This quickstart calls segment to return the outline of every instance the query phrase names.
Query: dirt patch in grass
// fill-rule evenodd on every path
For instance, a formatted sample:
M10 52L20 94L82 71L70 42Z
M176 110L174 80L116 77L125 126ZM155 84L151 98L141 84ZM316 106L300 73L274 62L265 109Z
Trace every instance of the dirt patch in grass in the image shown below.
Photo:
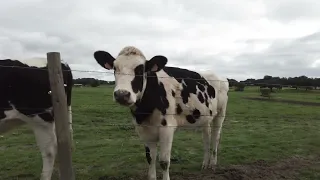
M238 165L234 165L223 167L218 167L215 172L208 170L190 173L191 172L174 172L170 173L171 179L178 180L212 180L210 179L219 180L266 180L299 179L300 171L307 169L314 168L320 161L320 156L316 157L310 158L309 159L298 157L294 157L273 163L270 163L262 160L258 161L248 164ZM138 180L147 179L145 171L143 176L129 177L131 176L121 177L111 177L105 176L98 179L100 180L125 180L123 179L132 180ZM158 172L158 179L161 179L161 174L162 173Z
M244 97L245 99L252 100L267 101L275 102L279 102L291 104L303 105L312 106L320 106L320 103L316 102L311 102L299 101L284 99L271 99L259 97Z

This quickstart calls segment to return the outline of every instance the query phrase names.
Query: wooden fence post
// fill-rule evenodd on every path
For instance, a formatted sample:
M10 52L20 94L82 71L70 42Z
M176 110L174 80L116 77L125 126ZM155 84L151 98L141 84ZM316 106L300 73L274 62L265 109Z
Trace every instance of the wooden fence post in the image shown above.
M60 180L74 180L75 178L72 165L71 142L69 124L66 95L64 88L64 84L62 70L61 65L60 52L48 52L47 55L48 68L49 78L51 89L51 94L53 106L55 127L56 131L57 139L57 143L58 147L57 148L58 154L60 176Z

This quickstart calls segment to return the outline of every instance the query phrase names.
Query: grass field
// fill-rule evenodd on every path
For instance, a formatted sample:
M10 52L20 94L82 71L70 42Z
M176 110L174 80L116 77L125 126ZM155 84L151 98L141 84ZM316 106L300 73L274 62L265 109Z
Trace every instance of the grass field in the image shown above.
M320 179L320 106L309 106L269 101L248 100L243 97L254 97L259 95L257 86L252 88L246 88L244 92L235 92L231 89L229 95L229 102L226 120L222 132L221 144L218 159L219 166L215 175L216 179L279 179L283 178L292 179ZM131 123L131 119L128 109L116 105L112 100L112 87L101 86L96 88L74 88L73 99L73 118L74 138L76 142L76 150L73 155L73 162L77 180L127 179L144 179L146 174L147 166L143 144L139 141ZM0 180L22 179L26 180L39 178L42 166L41 156L36 146L32 130L22 127L0 137ZM171 179L211 179L214 173L200 170L203 156L202 134L198 131L192 130L178 130L175 135L173 146L173 153L171 169ZM283 90L273 94L275 99L289 99L312 102L320 102L320 92L311 92L287 90ZM56 170L52 179L58 179Z

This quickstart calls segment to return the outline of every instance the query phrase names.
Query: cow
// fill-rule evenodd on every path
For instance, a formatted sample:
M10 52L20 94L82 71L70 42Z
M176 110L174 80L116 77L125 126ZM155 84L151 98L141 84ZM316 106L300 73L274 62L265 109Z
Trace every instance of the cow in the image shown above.
M149 165L148 174L148 180L156 180L156 167L157 147L158 143L160 147L159 162L162 172L163 180L170 180L169 172L172 144L174 133L178 127L192 127L190 128L203 127L204 157L202 165L202 169L214 169L217 162L217 153L222 125L225 119L228 98L229 84L226 78L220 78L216 75L212 73L202 74L189 70L176 67L172 67L166 66L168 60L165 56L157 55L147 60L141 50L133 46L126 46L121 50L116 58L109 53L103 50L96 50L93 54L95 60L99 65L108 70L113 70L115 78L115 86L113 94L113 100L120 105L128 107L133 117L133 122L136 131L140 139L144 142L146 158ZM210 125L213 120L213 126Z
M53 108L51 98L51 92L47 66L47 58L34 58L25 61L9 59L0 60L0 134L6 133L13 129L22 125L28 125L33 131L37 144L42 156L42 167L41 180L50 180L52 175L57 149L57 143L53 113ZM63 74L64 86L67 98L67 103L69 114L69 126L71 133L71 142L73 142L71 106L71 96L73 80L71 69L67 63L61 63Z

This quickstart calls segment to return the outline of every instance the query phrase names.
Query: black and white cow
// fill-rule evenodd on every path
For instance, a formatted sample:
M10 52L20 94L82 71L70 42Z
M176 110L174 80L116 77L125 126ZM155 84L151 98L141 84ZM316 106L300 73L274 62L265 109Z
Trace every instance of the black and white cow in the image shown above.
M41 178L43 180L50 180L53 172L55 158L57 151L57 143L51 97L50 83L47 68L47 58L35 58L24 62L21 61L8 59L0 60L0 134L3 134L18 126L26 124L34 131L37 144L41 152L43 164ZM63 72L64 84L67 97L67 103L69 112L71 139L73 142L72 129L71 100L71 94L73 81L73 77L68 64L61 63Z
M192 127L203 127L204 155L202 169L214 168L217 162L217 153L222 125L225 117L228 99L229 84L227 79L218 78L215 74L202 75L192 71L175 67L166 67L167 58L163 56L155 56L148 61L140 50L131 46L127 46L121 50L117 57L115 58L107 52L101 50L94 52L94 57L98 64L109 70L114 68L115 78L114 100L120 104L129 107L134 118L133 122L140 137L145 143L146 157L149 164L148 180L156 180L156 168L157 146L159 142L160 148L160 156L159 154L160 165L163 171L163 180L170 180L169 173L171 150L174 133L177 127L187 126ZM213 120L213 131L211 131L211 123ZM212 149L209 149L212 141Z

